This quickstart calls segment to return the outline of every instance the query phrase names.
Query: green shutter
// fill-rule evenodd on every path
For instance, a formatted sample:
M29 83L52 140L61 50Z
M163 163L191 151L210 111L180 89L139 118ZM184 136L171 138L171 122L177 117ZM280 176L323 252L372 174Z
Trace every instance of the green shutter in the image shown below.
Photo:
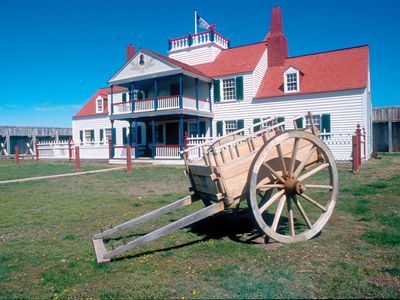
M223 121L217 121L217 136L222 136L223 134Z
M236 100L239 101L243 100L243 77L241 76L237 77L236 78Z
M214 101L215 103L219 103L221 99L220 96L220 80L213 80L214 92Z
M244 127L244 120L243 119L239 119L238 121L237 119L237 130L245 128Z
M80 142L83 142L83 130L80 130Z
M91 141L94 141L94 130L90 130L90 135Z
M303 118L300 118L296 120L296 125L298 129L304 128L303 127Z
M103 141L104 139L104 133L103 129L100 129L100 141Z
M285 117L278 117L277 120L278 123L284 122L285 121ZM285 125L283 125L283 129L285 129Z
M126 93L123 93L122 96L122 102L126 102L127 100L127 98Z
M253 119L253 124L255 124L261 122L261 119L257 118L255 119ZM254 132L260 131L261 127L260 125L254 127Z
M321 132L324 133L324 132L329 133L331 132L331 125L330 114L322 114L321 119Z
M123 127L122 130L123 145L127 145L127 128Z

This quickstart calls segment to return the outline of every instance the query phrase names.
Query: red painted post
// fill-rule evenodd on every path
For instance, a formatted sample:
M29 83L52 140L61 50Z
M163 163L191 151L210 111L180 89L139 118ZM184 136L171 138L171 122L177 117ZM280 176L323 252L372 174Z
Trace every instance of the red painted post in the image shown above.
M19 161L20 151L18 146L15 146L15 156L14 156L16 164L19 165Z
M38 141L36 141L35 145L35 149L36 161L39 161L39 154Z
M132 166L131 151L131 147L129 146L127 146L126 151L127 149L126 153L127 167L127 172L131 172L132 170Z
M112 146L112 141L111 136L108 140L109 152L109 159L112 159L112 150L113 144Z
M72 160L72 153L71 142L71 138L69 138L68 141L68 148L69 158L69 162L73 161Z
M356 173L358 170L358 159L357 150L357 138L354 134L352 137L352 169L353 173Z
M76 171L78 171L79 173L80 169L80 153L79 146L76 146L75 149L75 161Z

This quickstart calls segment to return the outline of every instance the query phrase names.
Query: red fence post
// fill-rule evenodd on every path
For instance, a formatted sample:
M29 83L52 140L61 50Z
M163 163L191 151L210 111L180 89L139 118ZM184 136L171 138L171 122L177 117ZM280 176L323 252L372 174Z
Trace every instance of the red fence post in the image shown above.
M36 161L39 161L39 154L38 141L36 141L35 144L35 149Z
M129 146L127 146L126 151L127 149L126 153L127 167L127 172L131 172L132 170L132 166L131 151L131 147Z
M112 143L112 139L110 138L108 139L109 153L109 159L112 159L112 147L113 147Z
M68 148L69 158L69 162L73 161L72 160L72 153L71 142L71 138L69 138L68 141Z
M14 156L16 164L19 165L19 158L20 154L19 147L17 146L15 146L15 156Z
M80 171L80 153L79 146L76 146L75 149L75 161L76 171Z

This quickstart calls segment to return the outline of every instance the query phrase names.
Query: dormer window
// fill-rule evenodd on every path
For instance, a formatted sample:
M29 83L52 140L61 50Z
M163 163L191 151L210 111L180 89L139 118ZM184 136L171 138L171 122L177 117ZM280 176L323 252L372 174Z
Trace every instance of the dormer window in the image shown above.
M300 83L299 76L299 71L296 69L292 67L289 67L284 73L284 91L285 93L298 92L300 91L300 86L299 88Z
M104 102L102 97L100 97L96 99L96 113L100 113L104 112Z

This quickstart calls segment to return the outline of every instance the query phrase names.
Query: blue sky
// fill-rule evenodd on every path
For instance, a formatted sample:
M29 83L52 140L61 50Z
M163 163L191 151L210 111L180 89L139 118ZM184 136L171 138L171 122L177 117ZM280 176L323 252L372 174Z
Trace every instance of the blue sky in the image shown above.
M271 6L278 5L282 7L284 31L289 41L289 55L294 56L367 44L370 46L370 58L373 106L400 105L400 97L398 93L400 62L399 57L400 37L398 20L400 16L400 0L369 1L329 0L220 1L201 0L197 1L180 0L176 1L95 1L55 0L49 1L1 0L0 8L0 125L60 126L71 127L71 118L98 88L107 86L106 82L124 64L126 44L132 43L137 48L144 47L166 55L168 38L182 36L194 31L193 12L196 7L201 17L211 24L216 24L218 32L231 39L231 45L236 46L261 41L269 29Z

